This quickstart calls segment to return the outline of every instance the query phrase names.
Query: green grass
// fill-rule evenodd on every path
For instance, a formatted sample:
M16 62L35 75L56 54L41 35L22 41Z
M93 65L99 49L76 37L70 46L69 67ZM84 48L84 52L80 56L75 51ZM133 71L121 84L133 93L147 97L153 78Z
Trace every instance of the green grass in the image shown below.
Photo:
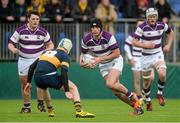
M56 116L52 118L48 117L48 113L41 113L37 110L36 106L36 102L34 99L32 102L32 113L30 114L22 114L18 113L20 110L22 105L22 101L20 100L0 100L0 122L180 122L180 110L179 103L180 105L180 100L171 99L167 99L166 102L166 106L164 107L159 106L157 100L153 100L153 110L154 111L150 112L145 111L143 115L139 116L134 116L130 115L132 111L132 108L118 100L119 99L105 100L97 100L93 99L95 100L82 100L83 109L92 113L96 114L96 118L75 118L75 114L74 107L72 102L68 100L53 100L53 102L52 102L56 112Z

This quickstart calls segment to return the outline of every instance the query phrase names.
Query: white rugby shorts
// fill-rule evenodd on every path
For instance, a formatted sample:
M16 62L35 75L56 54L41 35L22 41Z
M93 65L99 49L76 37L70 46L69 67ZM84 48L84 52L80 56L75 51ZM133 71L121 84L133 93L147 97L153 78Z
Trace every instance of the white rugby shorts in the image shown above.
M103 77L107 75L110 69L115 69L119 71L121 73L122 73L123 65L123 58L121 55L120 57L113 60L109 62L105 63L101 63L99 64L99 68L100 72Z
M25 58L19 57L18 62L18 74L21 76L28 75L28 71L30 66L37 58Z
M154 66L157 62L162 61L164 61L164 55L162 51L156 54L150 55L146 55L148 56L143 55L141 59L142 67L142 71L147 72L145 71L150 71Z
M141 71L142 70L141 61L141 57L133 57L133 58L135 61L135 63L133 67L131 67L131 70L136 71Z

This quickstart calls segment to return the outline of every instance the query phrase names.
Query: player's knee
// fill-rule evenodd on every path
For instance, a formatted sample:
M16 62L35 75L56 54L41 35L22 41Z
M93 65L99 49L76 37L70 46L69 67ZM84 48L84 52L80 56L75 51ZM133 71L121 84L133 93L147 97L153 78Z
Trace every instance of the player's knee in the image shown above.
M165 73L161 73L159 76L159 79L162 81L166 81L166 74Z
M106 82L106 87L111 88L109 89L113 89L114 88L114 84L109 82Z
M140 80L138 79L134 79L134 84L139 85L140 84Z
M166 81L166 69L165 68L161 68L161 70L160 68L158 72L159 74L159 79L162 81Z
M76 85L74 83L70 83L69 86L70 89L73 90L77 90L78 89Z

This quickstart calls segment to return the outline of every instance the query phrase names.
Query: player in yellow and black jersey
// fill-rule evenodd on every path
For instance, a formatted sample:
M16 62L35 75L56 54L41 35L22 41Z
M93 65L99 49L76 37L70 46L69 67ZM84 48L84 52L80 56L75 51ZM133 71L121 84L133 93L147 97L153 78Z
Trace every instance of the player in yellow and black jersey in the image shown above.
M57 49L55 50L53 50L47 51L40 56L30 67L28 74L28 81L26 85L24 91L26 95L30 94L31 82L33 74L34 72L34 77L35 83L38 87L44 90L45 99L47 98L46 96L48 92L47 89L49 88L53 88L59 90L63 90L65 91L65 95L68 99L73 100L75 106L76 112L76 117L80 117L84 118L86 117L91 118L95 117L95 115L84 111L81 108L80 98L78 90L75 84L69 80L68 79L68 70L70 61L70 57L68 55L72 47L72 43L70 39L65 38L60 41L60 42ZM54 108L53 110L51 103L51 100L49 100L47 104L47 106L50 118L55 116ZM57 69L59 68L61 69L61 73L60 76L57 72Z

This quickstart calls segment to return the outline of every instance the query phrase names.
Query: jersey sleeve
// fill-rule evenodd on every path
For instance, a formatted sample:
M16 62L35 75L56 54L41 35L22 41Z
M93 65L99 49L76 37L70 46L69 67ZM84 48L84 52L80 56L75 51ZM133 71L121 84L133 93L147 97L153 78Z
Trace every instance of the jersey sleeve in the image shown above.
M50 35L48 32L47 33L44 40L45 43L49 42L51 40Z
M164 30L167 34L168 33L172 30L171 29L165 22Z
M128 36L127 40L126 38L124 49L127 54L128 59L132 59L132 50L131 52L132 46L132 42L133 38L130 36Z
M61 68L66 69L68 72L70 61L70 57L66 54L64 53L62 58L61 61Z
M111 37L108 43L110 51L111 50L113 50L119 48L118 44L114 36L111 36Z
M139 39L141 38L143 34L143 30L139 27L138 26L136 30L132 35L132 37Z
M10 38L10 43L11 43L15 44L19 42L20 36L18 32L16 30Z
M84 54L88 52L88 48L86 44L84 43L84 39L82 39L81 44L81 52L84 53Z

